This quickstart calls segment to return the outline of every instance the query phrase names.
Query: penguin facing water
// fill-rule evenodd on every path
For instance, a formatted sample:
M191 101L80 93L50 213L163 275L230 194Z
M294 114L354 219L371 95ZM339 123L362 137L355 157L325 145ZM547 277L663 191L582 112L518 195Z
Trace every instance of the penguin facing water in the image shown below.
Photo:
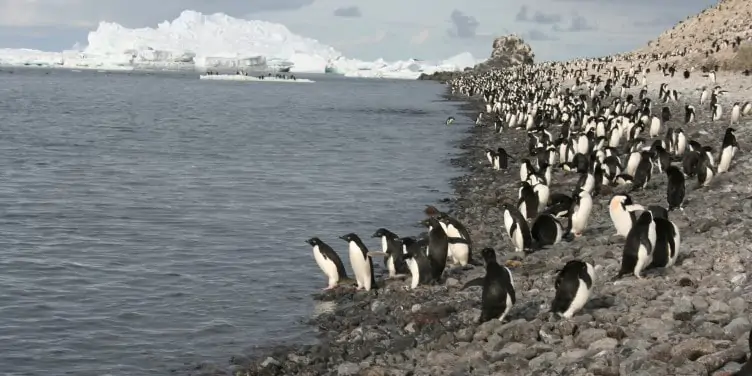
M624 245L620 271L617 276L618 279L625 275L632 274L638 279L642 279L642 271L648 267L652 261L652 254L657 237L652 211L646 210L639 217L628 234Z
M403 251L405 254L405 260L411 276L410 288L413 289L420 285L427 285L435 282L432 276L431 262L421 248L426 241L418 240L411 237L404 237L399 239L403 246Z
M351 265L357 284L357 290L363 289L367 291L378 288L375 279L375 275L373 265L373 261L370 256L367 248L359 237L353 233L349 233L340 237L340 238L348 243L349 254Z
M305 241L306 243L312 246L314 258L317 264L327 277L328 279L328 286L322 290L334 289L341 280L348 278L343 264L337 253L327 244L322 241L317 237L313 237Z
M404 275L409 274L409 270L405 262L404 257L403 247L399 240L399 236L384 228L380 228L371 236L374 238L381 238L382 250L385 256L384 261L386 267L389 273L389 278L394 278L400 275Z
M578 260L571 260L559 271L555 281L555 296L551 306L551 312L555 313L564 318L570 318L576 313L584 307L588 300L592 290L595 277L595 272L592 264Z
M486 265L486 272L485 276L467 282L462 288L463 290L469 287L476 286L482 286L482 290L481 315L479 319L479 324L497 318L502 322L516 301L516 298L512 273L508 268L499 264L496 258L496 254L493 248L484 248L481 253Z
M428 229L428 258L430 261L432 277L435 281L440 281L442 275L445 268L448 255L449 247L448 237L445 231L439 222L435 217L429 217L420 223Z

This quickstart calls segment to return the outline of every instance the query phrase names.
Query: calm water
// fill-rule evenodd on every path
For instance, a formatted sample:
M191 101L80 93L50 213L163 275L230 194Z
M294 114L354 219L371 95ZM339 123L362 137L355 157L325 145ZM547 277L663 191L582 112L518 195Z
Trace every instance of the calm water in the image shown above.
M171 369L208 360L225 365L229 356L256 345L308 339L310 329L300 322L313 314L311 295L327 285L304 240L316 234L334 246L350 269L341 235L351 231L364 235L367 245L379 246L369 235L383 225L403 235L415 235L424 205L451 195L447 181L459 172L446 167L460 132L443 125L456 107L439 100L442 85L408 81L397 82L316 77L316 84L297 84L205 82L188 75L107 74L92 72L17 70L12 74L0 70L0 308L0 369L5 374L145 375L166 373Z

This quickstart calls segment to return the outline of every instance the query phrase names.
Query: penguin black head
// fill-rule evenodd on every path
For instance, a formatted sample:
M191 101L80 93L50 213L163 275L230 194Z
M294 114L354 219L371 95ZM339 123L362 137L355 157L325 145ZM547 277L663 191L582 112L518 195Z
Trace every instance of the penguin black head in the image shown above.
M347 234L339 237L339 238L348 242L353 241L357 238L357 235L353 233L349 233Z
M427 205L425 211L424 209L424 213L430 217L436 216L442 213L442 212L435 207L431 205Z
M371 236L374 238L378 238L386 236L387 237L393 239L397 239L399 238L395 234L388 230L384 228L380 228Z
M496 253L494 249L489 247L485 248L481 251L481 254L483 258L486 263L487 264L496 262Z
M317 237L313 237L307 240L306 239L306 243L312 246L316 246L321 244L323 242Z
M736 129L730 127L726 129L726 133L728 134L732 133L736 131Z

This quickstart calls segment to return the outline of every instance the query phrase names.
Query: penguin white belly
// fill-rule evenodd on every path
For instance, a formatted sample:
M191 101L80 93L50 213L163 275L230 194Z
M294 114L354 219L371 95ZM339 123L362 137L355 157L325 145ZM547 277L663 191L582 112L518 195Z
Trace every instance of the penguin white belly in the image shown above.
M588 300L591 292L588 288L586 283L582 279L578 279L579 283L578 288L573 299L568 308L565 312L561 314L561 317L567 318L571 318L573 315L584 307Z
M506 232L510 237L512 237L511 228L514 222L514 220L511 215L508 211L504 211L504 224Z
M450 244L450 248L452 253L452 256L454 263L463 266L467 265L469 256L469 248L467 244L461 243L455 244Z
M673 227L675 232L674 238L674 247L672 250L669 246L668 250L674 254L669 254L668 260L667 267L673 266L677 260L679 254L681 242L681 237L678 226L672 222Z
M505 308L503 312L499 317L499 321L503 321L506 316L509 312L510 311L513 304L512 301L511 296L508 291L505 295L505 304L506 302Z
M334 287L338 283L339 277L337 267L333 261L324 257L320 250L318 246L314 246L313 249L314 258L317 264L324 273L328 278L328 287Z
M371 287L371 272L369 263L363 255L362 252L355 242L350 242L349 247L349 255L352 267L357 283L358 289L364 288L366 291L370 291Z
M518 226L517 228L512 235L513 235L512 240L517 252L520 252L524 250L524 241L523 237L522 232Z
M630 175L630 176L634 176L637 168L641 159L641 155L638 153L632 153L629 157L626 170L626 173Z
M712 180L713 176L714 176L713 169L708 166L707 168L706 166L706 179L703 183L702 185L704 186L708 186Z
M592 203L589 198L582 198L580 204L580 205L572 216L572 222L573 220L572 228L573 232L577 234L583 232L587 226L591 209L592 207Z
M417 261L412 258L406 259L406 263L410 272L411 276L411 281L410 285L411 289L415 289L418 286L420 279L419 269Z
M727 172L730 166L731 161L734 154L734 147L730 146L723 149L721 155L718 165L718 173Z
M557 234L556 235L554 244L557 244L561 242L563 235L563 229L560 223L557 220L556 225Z
M387 262L387 266L390 278L391 278L395 277L397 273L396 268L394 264L394 258L391 256L389 256Z
M620 202L616 202L612 205L618 208L611 208L610 213L611 218L613 223L616 230L616 234L622 236L626 237L632 227L632 221L631 217L627 211L622 208Z
M547 205L550 193L548 186L543 184L539 184L534 187L534 191L536 192L538 199L539 204L538 205L538 211L539 213L544 211Z
M634 268L634 276L638 278L638 279L642 279L641 273L652 261L652 256L648 249L644 244L640 244L637 254L637 261Z

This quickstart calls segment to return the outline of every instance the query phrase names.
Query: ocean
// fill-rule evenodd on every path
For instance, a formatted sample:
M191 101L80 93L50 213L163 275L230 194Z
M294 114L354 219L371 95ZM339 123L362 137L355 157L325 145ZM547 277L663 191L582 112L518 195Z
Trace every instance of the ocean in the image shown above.
M7 375L151 375L205 362L226 365L229 358L257 346L314 341L313 329L305 324L317 308L311 297L328 284L304 239L317 235L337 250L351 273L345 243L337 237L349 232L357 232L372 249L380 249L379 242L369 236L383 226L403 236L419 234L424 206L452 196L449 181L462 172L448 165L464 132L443 123L458 107L442 99L444 86L429 82L350 79L321 75L304 76L317 81L313 84L291 84L200 81L194 73L133 73L1 68L0 73L0 305L0 370Z

